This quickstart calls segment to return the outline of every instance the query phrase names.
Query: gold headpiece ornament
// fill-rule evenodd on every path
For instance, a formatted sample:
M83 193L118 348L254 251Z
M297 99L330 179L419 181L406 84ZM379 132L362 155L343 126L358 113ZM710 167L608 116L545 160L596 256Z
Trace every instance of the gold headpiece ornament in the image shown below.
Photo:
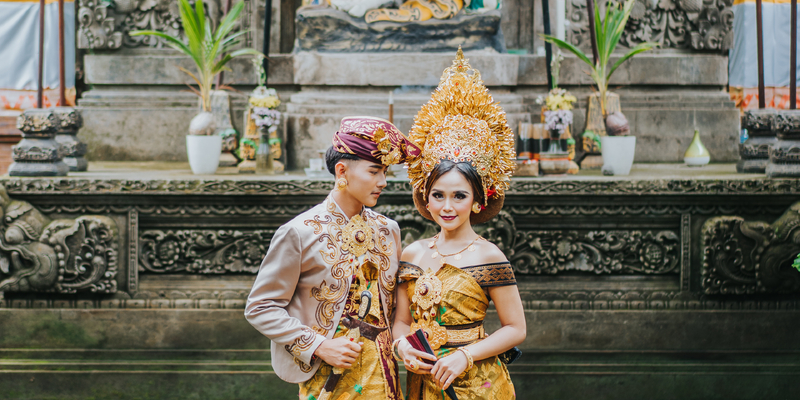
M423 151L408 162L408 174L415 191L424 192L427 178L436 165L443 159L471 163L481 178L484 191L484 207L488 204L490 197L503 198L515 166L514 135L508 124L505 112L494 100L483 83L479 71L471 67L459 46L456 57L451 66L444 70L438 86L431 98L418 112L408 139Z

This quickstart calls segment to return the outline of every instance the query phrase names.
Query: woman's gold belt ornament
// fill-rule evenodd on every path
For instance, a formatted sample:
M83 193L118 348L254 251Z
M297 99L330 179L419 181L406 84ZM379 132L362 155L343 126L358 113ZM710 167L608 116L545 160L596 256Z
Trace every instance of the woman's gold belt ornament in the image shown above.
M417 305L416 314L417 318L410 328L411 332L421 329L425 332L432 349L435 350L448 342L446 328L440 326L436 320L438 306L442 299L442 282L429 268L424 274L417 279L414 294L412 298L412 302Z

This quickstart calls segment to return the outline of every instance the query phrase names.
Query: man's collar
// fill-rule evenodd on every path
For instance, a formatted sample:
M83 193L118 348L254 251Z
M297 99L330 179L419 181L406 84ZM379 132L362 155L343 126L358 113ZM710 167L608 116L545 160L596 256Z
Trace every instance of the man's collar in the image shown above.
M330 211L334 211L339 213L345 216L349 220L352 218L347 217L347 215L335 200L333 194L328 194L326 201L333 206L331 207L325 207ZM365 212L366 208L362 203L361 211L357 215L361 215L365 220Z

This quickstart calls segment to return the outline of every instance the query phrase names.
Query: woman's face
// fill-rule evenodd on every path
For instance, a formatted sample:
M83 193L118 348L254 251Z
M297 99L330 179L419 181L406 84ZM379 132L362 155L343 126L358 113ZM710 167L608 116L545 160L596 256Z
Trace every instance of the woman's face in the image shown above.
M467 180L460 172L454 168L443 175L432 185L428 199L428 208L435 222L441 226L444 230L455 230L464 224L469 222L472 206L474 199L471 186Z
M348 160L344 172L344 176L348 183L346 190L351 196L362 204L368 207L375 207L382 191L387 186L386 177L386 173L387 167L383 165L374 163L366 160Z

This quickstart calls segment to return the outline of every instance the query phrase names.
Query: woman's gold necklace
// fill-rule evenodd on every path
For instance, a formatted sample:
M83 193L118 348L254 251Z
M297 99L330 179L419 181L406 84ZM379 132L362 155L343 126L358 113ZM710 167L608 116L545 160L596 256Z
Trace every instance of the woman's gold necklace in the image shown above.
M442 254L437 247L437 243L439 234L434 236L429 244L429 248L433 248L434 252L431 256L431 258L435 259L440 256L442 257L440 260L440 264L444 265L446 262L446 258L453 256L456 261L460 260L462 258L461 253L467 250L474 253L475 249L474 243L483 237L477 236L468 246L461 250L455 253L449 254Z

